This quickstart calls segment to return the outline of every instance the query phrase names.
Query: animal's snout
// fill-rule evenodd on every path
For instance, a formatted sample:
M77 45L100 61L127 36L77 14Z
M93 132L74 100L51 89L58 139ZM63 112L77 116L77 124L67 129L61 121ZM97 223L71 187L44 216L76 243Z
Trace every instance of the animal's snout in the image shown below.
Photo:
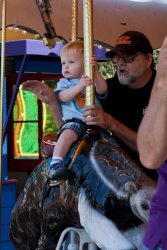
M146 223L148 221L150 210L150 204L151 200L150 191L147 187L146 189L139 190L135 193L132 194L130 198L130 202L133 213L144 222Z

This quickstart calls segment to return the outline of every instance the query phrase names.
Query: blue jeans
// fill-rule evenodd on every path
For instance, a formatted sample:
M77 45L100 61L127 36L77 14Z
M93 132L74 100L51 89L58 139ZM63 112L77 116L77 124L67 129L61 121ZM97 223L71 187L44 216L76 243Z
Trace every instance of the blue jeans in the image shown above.
M60 129L60 133L58 134L58 138L59 136L64 129L69 129L73 130L77 135L79 139L85 132L87 128L86 124L78 119L74 119L74 120L78 120L78 122L76 121L71 120L70 122L70 120L68 121L64 124L62 126Z

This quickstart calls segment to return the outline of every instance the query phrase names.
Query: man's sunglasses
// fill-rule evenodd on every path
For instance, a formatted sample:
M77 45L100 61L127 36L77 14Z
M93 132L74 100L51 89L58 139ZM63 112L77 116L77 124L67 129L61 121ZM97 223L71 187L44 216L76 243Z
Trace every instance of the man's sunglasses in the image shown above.
M138 57L136 56L143 54L139 52L137 53L132 55L120 54L117 53L112 59L112 62L116 64L118 64L119 60L121 59L126 63L132 63L134 61L135 57Z

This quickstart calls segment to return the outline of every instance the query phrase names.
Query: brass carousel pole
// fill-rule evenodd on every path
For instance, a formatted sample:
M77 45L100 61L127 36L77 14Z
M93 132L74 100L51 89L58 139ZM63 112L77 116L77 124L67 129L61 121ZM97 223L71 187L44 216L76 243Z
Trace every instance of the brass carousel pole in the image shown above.
M86 92L85 105L89 105L94 104L94 69L90 64L91 58L93 54L93 48L94 50L93 41L94 41L93 34L93 0L83 0L83 9L84 27L84 59L85 71L85 75L89 76L92 82L92 85L86 87Z
M2 163L3 155L3 130L4 106L4 90L5 72L5 51L6 33L6 0L2 0L2 32L1 51L1 77L0 96L0 209L1 211L2 201L2 171L3 161ZM0 228L1 226L1 216L0 217ZM1 212L0 214L1 215Z
M73 0L72 3L72 30L71 37L71 41L73 41L77 40L78 36L78 0Z

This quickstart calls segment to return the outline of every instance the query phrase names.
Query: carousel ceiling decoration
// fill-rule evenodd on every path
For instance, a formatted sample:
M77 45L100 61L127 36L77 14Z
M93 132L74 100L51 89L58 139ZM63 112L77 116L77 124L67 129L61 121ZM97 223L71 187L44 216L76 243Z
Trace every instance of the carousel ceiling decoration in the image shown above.
M125 31L130 30L137 30L143 32L150 40L154 48L160 47L164 37L166 36L166 29L163 27L167 27L167 20L166 16L167 10L167 0L155 0L149 1L144 0L140 1L124 0L94 0L93 3L94 29L94 39L113 46L118 36ZM52 0L48 1L36 0L7 0L7 14L6 23L7 25L14 24L26 27L31 29L43 36L48 30L50 27L50 33L61 37L67 41L69 41L71 37L71 29L72 15L71 10L72 0ZM78 24L78 36L83 38L83 0L78 0L78 7L79 15ZM43 12L43 8L42 4L48 4L48 13L42 16L39 7ZM47 21L50 19L52 26L48 27L46 25ZM2 0L0 6L2 10ZM0 25L2 28L1 19L0 21ZM46 22L44 25L44 18Z

